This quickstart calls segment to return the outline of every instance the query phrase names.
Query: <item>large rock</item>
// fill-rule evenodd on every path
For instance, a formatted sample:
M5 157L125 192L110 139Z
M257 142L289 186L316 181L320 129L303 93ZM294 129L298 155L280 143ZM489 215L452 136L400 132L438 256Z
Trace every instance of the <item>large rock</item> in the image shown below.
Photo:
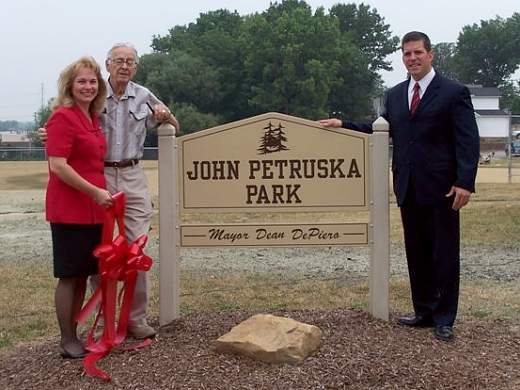
M218 352L232 353L246 356L269 363L300 363L320 346L322 332L318 327L298 322L292 319L270 315L258 314L237 325L228 333L216 340L216 348Z

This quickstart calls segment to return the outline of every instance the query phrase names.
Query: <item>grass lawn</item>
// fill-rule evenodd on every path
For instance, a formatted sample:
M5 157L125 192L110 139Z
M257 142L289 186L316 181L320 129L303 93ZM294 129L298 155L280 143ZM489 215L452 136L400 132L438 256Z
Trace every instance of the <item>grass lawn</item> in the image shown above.
M189 271L181 274L181 309L183 313L243 309L266 312L282 308L293 309L304 309L348 307L366 309L368 294L367 278L352 278L348 276L314 279L307 278L293 279L250 274L229 274L209 275L202 272ZM53 298L55 281L52 277L52 267L49 259L27 260L18 256L15 249L3 248L13 252L5 253L0 263L2 267L0 277L0 346L4 351L14 344L48 338L58 333L54 310ZM491 246L501 250L508 248L519 252L520 218L520 183L508 184L503 182L504 168L488 168L501 177L492 183L479 182L471 202L462 212L462 245L467 246ZM516 324L520 323L520 285L519 281L477 279L461 280L460 319L471 318L487 321L500 319ZM42 201L47 175L47 165L43 162L1 162L0 167L0 194L3 208L8 200L26 191L33 191L38 194L38 202ZM390 281L390 306L393 313L409 312L410 308L410 298L408 281L406 275L393 277ZM402 245L402 231L397 207L391 203L391 242L396 245ZM152 286L151 317L158 317L158 266L151 272ZM157 170L155 162L145 162L152 192L157 197ZM269 219L281 218L279 213L275 215L247 215L240 218ZM323 220L347 217L331 213L320 216ZM358 220L366 217L362 212L350 217ZM295 220L304 220L308 215L293 215ZM0 236L10 232L0 227ZM202 216L190 216L194 221ZM212 218L230 218L230 216L216 217Z

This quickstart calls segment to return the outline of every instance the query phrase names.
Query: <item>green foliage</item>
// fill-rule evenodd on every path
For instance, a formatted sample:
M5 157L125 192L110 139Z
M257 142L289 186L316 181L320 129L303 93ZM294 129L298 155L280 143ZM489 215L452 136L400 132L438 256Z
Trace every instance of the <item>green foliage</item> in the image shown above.
M476 24L465 26L459 36L457 44L457 53L455 57L459 78L461 82L492 87L503 85L516 70L520 63L520 13L514 13L511 18L505 19L499 17L485 21L481 21L480 26Z
M442 42L431 46L434 53L434 58L433 65L436 71L440 72L443 75L453 80L458 80L459 76L458 75L457 65L455 61L456 49L456 44L451 42Z
M201 14L195 23L184 26L174 26L166 36L154 36L152 44L153 54L143 56L136 80L150 88L173 109L180 121L183 132L190 132L268 111L275 111L313 119L324 117L329 111L342 110L355 120L372 114L372 98L380 92L381 80L376 71L391 68L384 58L398 47L398 37L392 37L388 27L376 11L365 5L336 5L327 15L322 7L314 12L305 1L286 0L271 4L267 11L244 16L222 9Z
M390 62L384 59L389 55L394 52L400 43L399 38L395 36L391 37L390 25L384 23L384 19L378 14L376 9L371 9L371 7L362 3L358 6L355 4L337 4L331 8L330 14L338 18L340 25L340 29L341 33L349 37L354 44L358 47L370 64L370 68L374 70L392 70Z
M315 16L304 2L287 1L280 4L275 4L263 14L251 18L246 33L248 37L245 52L245 71L247 83L252 86L248 101L254 112L276 111L289 114L313 118L326 115L328 96L333 86L340 67L338 62L340 33L334 20L324 15L323 10L317 10Z
M37 131L40 128L45 126L45 124L51 115L52 113L51 104L52 106L52 99L50 99L45 106L40 107L40 109L34 113L34 122L32 125L32 131L28 133L30 139L33 146L40 147L44 146L38 136Z
M444 42L434 45L434 66L436 70L448 77L467 84L478 84L490 87L500 87L502 94L500 102L501 108L510 110L515 115L520 114L520 83L511 79L512 74L517 70L520 64L520 13L516 13L506 20L499 17L464 27L458 38L457 44Z
M34 114L35 118L35 128L37 129L44 126L47 121L52 113L51 104L52 104L52 100L53 99L49 100L45 106L43 106Z
M366 58L360 55L356 47L345 45L342 50L339 62L341 66L338 73L337 85L331 90L329 100L329 106L331 111L341 111L346 113L349 119L357 120L364 119L372 113L372 98L382 94L381 81L378 75L374 72L362 71L368 68L369 64Z
M516 84L512 81L505 82L501 88L502 96L500 100L500 105L502 109L506 109L510 111L514 115L520 115L520 81L517 81Z
M243 86L243 42L241 38L244 19L238 13L225 10L216 10L200 15L196 23L191 23L188 27L176 26L170 30L170 35L163 37L154 37L152 48L157 52L150 57L161 53L165 55L164 62L165 69L152 64L151 69L163 75L154 79L154 84L160 84L163 90L167 89L171 92L162 91L147 83L144 72L140 72L137 77L159 95L166 103L181 102L195 106L197 110L206 113L212 113L230 120L242 118L247 105L247 100L242 90Z
M477 84L490 87L500 87L502 94L500 102L500 107L510 110L513 114L520 115L520 82L511 80L512 75L520 65L520 13L516 13L506 20L499 17L471 25L465 26L459 36L457 44L444 42L434 45L434 66L436 70L448 77L467 84Z
M223 119L215 114L207 113L202 113L197 110L195 106L181 102L176 108L175 114L181 125L181 132L184 134L192 133L201 130L210 128L222 123L223 123Z
M220 101L221 97L217 72L213 69L200 57L194 56L188 53L175 50L168 54L154 54L143 56L141 63L140 73L136 76L136 80L145 85L156 93L168 106L172 102L190 102L206 112L214 110L216 102Z

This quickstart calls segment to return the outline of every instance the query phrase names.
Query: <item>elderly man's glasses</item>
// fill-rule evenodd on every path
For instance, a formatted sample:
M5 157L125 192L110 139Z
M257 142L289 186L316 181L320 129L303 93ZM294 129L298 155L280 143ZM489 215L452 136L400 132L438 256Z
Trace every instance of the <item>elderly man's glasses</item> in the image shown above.
M129 67L134 67L138 64L137 63L135 59L127 58L126 59L120 58L115 58L117 59L112 59L109 61L119 67L124 65L125 64Z

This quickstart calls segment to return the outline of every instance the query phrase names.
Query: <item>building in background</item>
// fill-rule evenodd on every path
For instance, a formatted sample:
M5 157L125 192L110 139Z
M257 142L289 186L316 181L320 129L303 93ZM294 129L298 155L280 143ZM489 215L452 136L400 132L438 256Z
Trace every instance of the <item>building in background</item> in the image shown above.
M26 132L5 131L0 133L0 147L31 147L31 140Z
M480 136L483 141L491 141L492 144L495 141L502 141L502 146L505 139L509 137L509 114L499 107L501 94L499 88L476 86L468 86L474 108Z

